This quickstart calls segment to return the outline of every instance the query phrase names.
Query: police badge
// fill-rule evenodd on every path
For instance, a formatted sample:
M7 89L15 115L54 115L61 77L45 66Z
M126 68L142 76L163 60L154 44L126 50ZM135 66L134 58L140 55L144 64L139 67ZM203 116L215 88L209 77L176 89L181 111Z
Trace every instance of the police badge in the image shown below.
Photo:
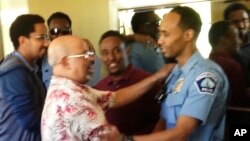
M179 92L181 89L184 83L184 78L179 78L177 81L175 86L172 91L174 94Z

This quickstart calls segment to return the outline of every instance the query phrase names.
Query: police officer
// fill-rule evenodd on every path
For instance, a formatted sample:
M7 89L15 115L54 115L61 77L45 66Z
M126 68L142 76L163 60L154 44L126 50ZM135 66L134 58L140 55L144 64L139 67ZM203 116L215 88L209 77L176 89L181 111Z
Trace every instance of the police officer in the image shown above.
M165 15L160 27L160 36L158 42L160 44L163 55L167 58L174 58L177 62L177 64L166 81L166 85L167 89L165 94L167 98L163 99L161 117L164 119L167 130L154 134L146 136L134 136L133 140L171 140L208 141L223 140L224 134L226 100L228 93L228 82L224 73L220 67L214 63L203 58L197 49L196 42L198 36L201 29L201 19L197 12L188 7L176 7L169 13Z
M180 141L184 140L195 141L210 141L223 140L224 134L226 100L227 98L229 86L226 76L220 67L211 61L203 58L197 49L196 42L198 36L201 28L201 19L197 12L188 7L177 7L165 15L160 26L160 34L158 42L160 45L163 55L167 58L174 58L177 62L177 64L166 81L166 91L164 94L162 101L162 106L161 117L165 123L165 129L154 128L159 131L149 135L131 136L130 135L129 140L140 141L159 141L163 140L166 141L171 140ZM156 127L163 127L158 124Z

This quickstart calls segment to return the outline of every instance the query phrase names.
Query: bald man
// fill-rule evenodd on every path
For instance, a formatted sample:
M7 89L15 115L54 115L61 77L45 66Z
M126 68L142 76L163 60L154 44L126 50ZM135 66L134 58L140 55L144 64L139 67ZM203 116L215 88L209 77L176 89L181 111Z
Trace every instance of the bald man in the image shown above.
M173 65L164 66L160 71L136 84L126 88L124 88L114 92L108 91L102 91L96 90L84 84L89 80L92 73L92 67L94 60L94 52L92 52L86 41L81 38L73 36L61 36L52 41L48 50L48 60L53 69L53 74L47 95L42 116L42 137L43 141L72 140L92 140L98 136L99 134L107 131L108 124L104 114L103 109L118 107L129 103L140 97L156 83L164 79L173 67ZM134 95L127 95L128 91L134 93Z

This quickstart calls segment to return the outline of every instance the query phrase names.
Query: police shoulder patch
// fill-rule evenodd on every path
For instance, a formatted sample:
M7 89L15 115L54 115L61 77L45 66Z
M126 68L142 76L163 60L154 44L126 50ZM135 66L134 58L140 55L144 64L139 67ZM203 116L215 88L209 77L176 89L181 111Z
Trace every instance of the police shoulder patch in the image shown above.
M214 95L217 90L218 89L216 76L215 77L214 73L208 72L204 72L202 73L196 78L195 83L197 89L200 94L207 94Z

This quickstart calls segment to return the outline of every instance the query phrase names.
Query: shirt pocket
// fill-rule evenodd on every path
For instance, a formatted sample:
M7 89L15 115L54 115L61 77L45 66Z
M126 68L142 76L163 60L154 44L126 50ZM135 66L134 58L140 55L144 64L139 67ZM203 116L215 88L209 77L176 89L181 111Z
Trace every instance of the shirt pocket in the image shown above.
M184 102L185 98L181 93L173 93L175 94L171 93L173 94L169 94L167 98L167 106L170 107L182 106Z
M170 124L175 124L179 114L181 110L185 100L185 97L179 93L174 93L176 94L172 94L168 95L166 103L167 109L168 109L167 112L168 118L167 116L168 124L172 125Z

